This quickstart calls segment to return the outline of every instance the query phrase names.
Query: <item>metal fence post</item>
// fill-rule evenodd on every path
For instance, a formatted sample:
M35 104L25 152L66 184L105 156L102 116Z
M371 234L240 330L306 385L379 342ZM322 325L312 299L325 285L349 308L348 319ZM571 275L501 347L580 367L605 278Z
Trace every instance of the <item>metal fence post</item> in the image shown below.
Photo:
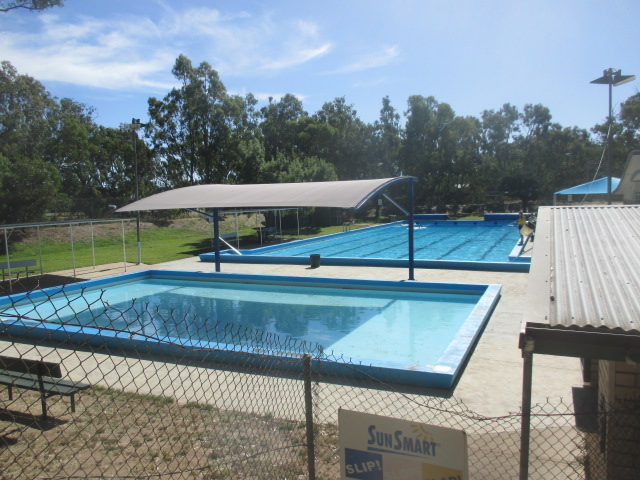
M307 454L308 476L309 480L315 480L315 457L314 434L313 404L312 400L311 377L311 356L308 354L303 354L304 389L305 401L306 430L307 442Z
M520 448L520 467L519 480L528 480L528 475L530 440L531 414L532 380L532 374L534 341L532 337L527 337L525 341L525 346L522 353L523 357L523 378L522 401L521 445Z

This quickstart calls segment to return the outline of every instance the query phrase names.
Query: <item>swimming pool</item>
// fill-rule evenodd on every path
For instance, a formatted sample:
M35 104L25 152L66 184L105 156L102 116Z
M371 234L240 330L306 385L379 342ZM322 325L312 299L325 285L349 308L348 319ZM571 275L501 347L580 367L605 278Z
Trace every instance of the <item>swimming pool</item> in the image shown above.
M511 215L498 216L488 220L418 220L414 227L414 255L415 267L529 272L530 256L521 256L517 244L519 236ZM406 267L408 262L407 222L394 222L389 224L363 228L357 230L249 250L241 250L239 255L230 249L222 252L221 260L225 262L244 263L289 263L300 264L308 262L311 254L319 254L324 265L353 265ZM214 252L199 255L202 261L216 261Z
M0 300L0 331L16 336L56 339L64 343L82 343L113 350L167 352L178 351L185 356L184 347L194 347L192 354L225 352L224 361L246 363L241 352L284 357L295 356L282 347L288 338L318 346L333 358L343 358L387 382L441 388L451 387L499 298L500 285L455 284L258 275L147 270L68 286L34 292L27 298L17 295ZM339 365L332 362L322 362L327 374L334 374ZM276 342L277 352L272 347L274 338L284 339Z

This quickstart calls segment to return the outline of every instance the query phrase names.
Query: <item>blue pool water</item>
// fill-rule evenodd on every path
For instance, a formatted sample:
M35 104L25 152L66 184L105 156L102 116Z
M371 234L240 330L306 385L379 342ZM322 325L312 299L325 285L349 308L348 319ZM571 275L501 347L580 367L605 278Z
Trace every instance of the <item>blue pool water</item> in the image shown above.
M529 271L530 256L518 256L513 252L520 238L514 221L416 221L414 229L414 257L417 268L464 268L486 270ZM320 254L324 264L343 265L405 266L408 258L408 225L402 221L385 225L365 228L352 231L253 249L240 251L241 255L229 250L223 252L222 261L228 262L285 263L301 263L300 259L307 262L311 254ZM202 261L216 261L213 252L199 255Z
M456 221L456 225L439 222L440 223L419 224L414 227L414 254L417 259L499 262L509 261L509 254L520 238L513 224L503 223L499 225L486 225L482 222L470 223ZM355 230L347 235L329 236L304 242L300 244L288 244L265 251L261 254L268 256L307 256L316 253L324 257L340 257L404 259L408 256L407 224L395 223L388 226Z
M236 325L274 336L290 337L322 346L325 352L337 357L351 358L357 363L412 373L428 372L439 375L437 383L450 384L498 298L499 286L370 281L227 274L199 274L195 272L168 272L148 271L97 281L84 282L86 288L51 296L44 295L10 306L4 300L0 305L0 317L10 318L18 315L28 319L40 319L58 324L122 331L170 343L209 345L250 344L257 347L254 336L244 338L228 325Z

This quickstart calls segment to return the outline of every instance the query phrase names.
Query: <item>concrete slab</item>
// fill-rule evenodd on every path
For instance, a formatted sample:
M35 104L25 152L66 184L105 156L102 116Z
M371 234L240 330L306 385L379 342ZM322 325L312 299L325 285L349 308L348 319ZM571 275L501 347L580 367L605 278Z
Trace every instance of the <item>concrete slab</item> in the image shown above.
M518 273L415 269L415 280L427 282L478 283L493 283L502 285L502 296L481 337L454 391L454 396L465 403L473 411L488 416L495 416L517 412L521 403L522 381L522 360L518 340L528 279L528 273ZM390 268L323 266L313 269L307 266L295 265L223 264L220 270L224 272L281 275L314 276L394 280L402 281L408 279L408 270L403 268ZM551 397L571 399L571 386L582 382L579 360L574 358L535 356L534 362L533 404ZM201 262L197 257L155 265L152 268L212 272L216 269L213 263Z
M528 273L519 273L415 269L415 280L424 282L493 283L502 285L502 295L453 393L455 397L476 413L487 416L498 416L517 412L521 403L522 381L522 361L518 340L528 279ZM322 266L314 269L303 265L223 264L220 269L224 272L261 274L355 278L364 279L407 280L409 271L404 268L393 268ZM579 360L572 358L535 356L534 364L533 404L560 397L569 401L571 397L571 386L582 382ZM97 278L149 268L210 272L215 271L215 264L200 261L198 257L186 259L154 265L113 264L87 268L75 272L77 277L85 279ZM62 276L71 272L56 272Z

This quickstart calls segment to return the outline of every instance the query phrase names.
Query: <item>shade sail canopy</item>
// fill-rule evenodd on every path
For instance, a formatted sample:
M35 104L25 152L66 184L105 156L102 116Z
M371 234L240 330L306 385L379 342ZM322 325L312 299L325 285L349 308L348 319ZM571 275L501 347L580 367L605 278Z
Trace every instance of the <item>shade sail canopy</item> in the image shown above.
M237 185L215 184L199 185L180 188L153 195L139 200L116 210L116 212L175 209L232 208L271 207L275 208L290 207L317 207L358 208L378 192L400 181L415 181L414 177L397 177L383 179L319 182L264 184Z
M555 192L556 195L578 195L601 194L608 194L607 176L596 180ZM620 182L620 178L611 177L611 191L615 190Z

